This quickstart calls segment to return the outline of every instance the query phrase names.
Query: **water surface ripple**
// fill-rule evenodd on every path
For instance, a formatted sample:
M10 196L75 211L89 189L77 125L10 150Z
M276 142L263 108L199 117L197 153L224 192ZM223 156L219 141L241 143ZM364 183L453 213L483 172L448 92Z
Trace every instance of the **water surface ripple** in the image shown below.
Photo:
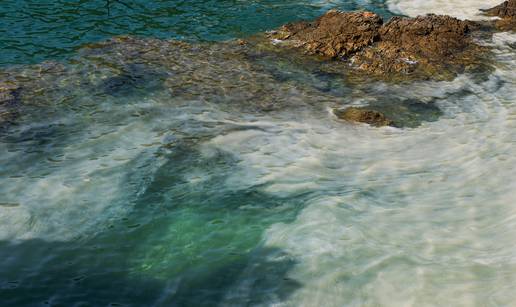
M387 16L391 15L384 6L382 1L330 0L286 0L282 1L272 0L160 0L153 1L137 0L127 0L111 1L109 16L106 0L71 1L61 0L4 0L0 9L0 45L2 49L0 56L0 66L15 64L36 63L46 60L66 57L72 54L76 48L87 42L99 41L117 35L127 34L152 37L216 41L245 36L260 31L270 30L289 21L314 18L326 10L333 7L350 10L367 8L372 9Z

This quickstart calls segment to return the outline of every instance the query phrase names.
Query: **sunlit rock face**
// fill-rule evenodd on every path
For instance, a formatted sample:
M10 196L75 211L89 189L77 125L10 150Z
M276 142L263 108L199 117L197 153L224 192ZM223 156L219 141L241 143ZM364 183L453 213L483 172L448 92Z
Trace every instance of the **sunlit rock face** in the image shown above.
M351 65L361 72L384 79L450 79L466 69L481 66L481 58L488 51L474 43L470 36L472 23L447 16L432 15L409 18L394 17L385 24L379 16L370 12L342 12L332 10L312 22L301 22L288 24L269 34L273 42L280 46L298 48L309 54L315 54L334 59L348 60Z
M383 23L382 19L379 15L368 12L343 12L335 10L331 10L312 22L300 22L288 24L270 34L271 39L288 40L294 45L303 49L310 54L319 54L330 58L347 57L368 46L378 39L379 35L379 29Z
M501 4L492 8L484 10L483 11L489 16L495 16L503 18L511 17L516 17L516 1L514 0L508 0L510 1L505 1Z
M516 30L516 0L510 0L504 2L501 4L492 8L483 10L484 14L488 16L493 16L500 17L500 19L494 21L496 27L503 31L512 31Z

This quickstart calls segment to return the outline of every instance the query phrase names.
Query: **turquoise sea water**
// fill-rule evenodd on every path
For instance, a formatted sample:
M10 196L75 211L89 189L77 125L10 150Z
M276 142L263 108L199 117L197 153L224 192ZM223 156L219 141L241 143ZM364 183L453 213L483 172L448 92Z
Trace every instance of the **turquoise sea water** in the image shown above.
M270 29L289 21L317 16L329 8L369 9L389 17L388 5L377 1L124 1L129 7L112 1L108 17L104 1L8 1L0 7L1 86L18 85L0 111L0 306L503 306L511 306L516 300L516 213L515 200L516 114L515 35L502 32L480 43L493 47L489 70L460 75L453 81L427 81L393 84L370 80L358 83L337 72L348 68L293 53L276 53L235 43L231 39ZM331 109L351 105L374 105L397 120L401 127L376 128L343 122L334 117ZM107 39L126 33L140 38ZM189 43L160 40L171 38Z
M84 44L109 38L113 36L126 34L188 40L198 40L217 41L246 36L255 32L269 30L290 21L313 18L330 8L338 8L347 10L364 9L372 9L387 16L391 15L380 1L290 0L283 1L267 0L262 1L250 0L235 1L225 0L217 0L205 1L201 0L181 1L162 0L156 1L133 0L111 1L109 15L106 0L81 1L44 1L32 0L26 1L8 0L3 2L0 12L0 44L2 51L0 58L0 65L35 63L46 60L66 57L73 53L75 49Z

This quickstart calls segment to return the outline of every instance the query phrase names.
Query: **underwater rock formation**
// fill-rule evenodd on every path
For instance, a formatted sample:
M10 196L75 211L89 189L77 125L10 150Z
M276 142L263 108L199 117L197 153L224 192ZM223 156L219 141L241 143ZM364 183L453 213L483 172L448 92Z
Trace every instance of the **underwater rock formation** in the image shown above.
M516 30L516 0L510 0L506 1L499 5L489 9L483 11L487 16L500 17L501 19L495 21L495 25L499 30L506 31L512 31Z
M346 112L336 112L345 119L368 123L373 126L390 125L402 128L419 126L422 122L437 120L441 114L437 107L427 108L425 103L417 101L406 103L396 94L396 90L372 90L369 83L354 83L343 75L347 72L357 74L345 61L321 61L319 57L302 55L296 49L274 48L282 52L274 52L269 49L262 49L251 39L245 45L238 41L211 43L192 43L148 38L116 37L107 41L86 45L78 51L78 55L63 64L53 63L14 67L0 73L3 97L1 109L9 112L9 119L3 116L4 123L13 123L29 119L43 107L48 114L59 113L67 108L74 109L107 101L131 104L135 101L156 100L172 108L183 106L205 104L209 108L214 107L229 114L251 114L260 116L266 112L274 111L274 117L289 116L292 107L301 112L318 113L322 116L327 116L327 108L345 110L350 96L367 98L368 105L363 108L352 108ZM11 85L11 80L18 80L17 86ZM328 72L329 68L337 73Z
M13 82L0 81L0 126L3 122L11 120L15 113L12 109L12 106L18 101L19 97L20 88Z
M0 105L6 104L15 99L16 93L19 89L19 88L16 84L7 82L1 82L0 85Z
M435 79L450 79L465 67L477 62L480 47L470 38L471 22L457 19L449 16L431 15L408 18L395 17L385 24L379 15L369 12L343 12L331 10L312 22L306 22L290 23L269 34L273 42L284 41L280 45L303 49L307 54L318 54L333 59L338 58L349 59L353 67L372 75L390 77L388 74L412 74L420 79L430 78Z
M394 123L383 114L377 111L362 107L349 107L345 109L340 109L334 110L334 113L338 118L352 122L366 123L372 126L379 127L384 126L388 126Z

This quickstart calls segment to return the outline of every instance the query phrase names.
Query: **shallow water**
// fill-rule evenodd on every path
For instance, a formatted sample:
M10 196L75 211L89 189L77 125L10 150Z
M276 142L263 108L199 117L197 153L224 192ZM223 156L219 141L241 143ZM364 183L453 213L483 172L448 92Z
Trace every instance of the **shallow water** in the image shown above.
M516 109L515 34L501 33L482 42L493 47L493 72L462 74L452 81L391 84L370 80L362 84L326 70L319 60L242 46L233 42L209 43L122 38L65 52L67 60L33 65L9 65L0 73L0 80L22 84L0 125L0 282L0 306L79 305L169 306L260 305L297 306L511 306L516 299L516 222L515 193ZM350 105L378 105L399 116L403 128L376 128L336 120L331 109ZM353 5L349 2L291 2L313 14L331 5ZM214 27L207 32L215 37L218 30L229 38L237 35L227 29ZM356 2L383 11L384 5ZM20 62L33 58L18 50ZM265 29L277 21L262 21ZM267 7L268 2L252 2Z

